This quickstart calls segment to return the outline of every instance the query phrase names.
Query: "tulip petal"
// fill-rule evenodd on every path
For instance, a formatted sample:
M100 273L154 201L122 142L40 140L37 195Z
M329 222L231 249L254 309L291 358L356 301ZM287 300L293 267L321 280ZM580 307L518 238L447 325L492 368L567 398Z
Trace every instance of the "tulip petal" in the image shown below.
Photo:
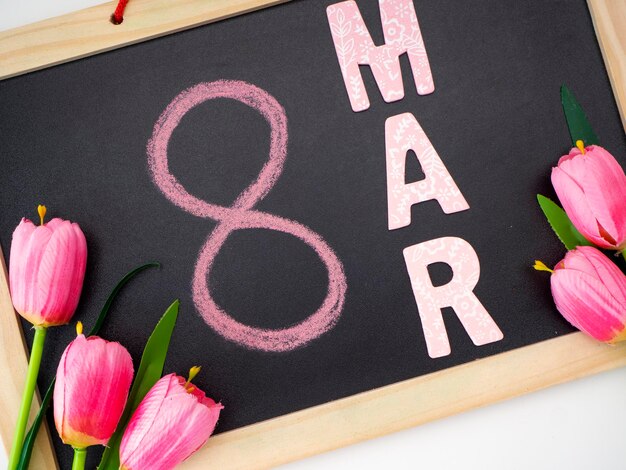
M78 447L85 447L98 444L105 445L115 430L124 408L132 380L133 372L132 360L128 352L119 343L109 342L95 336L87 338L80 334L67 348L57 371L57 381L54 392L54 401L55 423L63 442Z
M52 236L52 231L44 226L37 226L30 238L26 247L24 271L24 277L22 281L25 287L25 302L23 315L32 323L36 325L43 325L45 322L38 309L39 298L40 292L37 283L38 273L44 256L45 250Z
M569 154L563 156L559 159L558 168L564 171L575 181L583 181L586 173L584 157L578 148L575 147L570 150Z
M583 247L576 247L575 249L568 251L563 260L563 262L558 264L554 269L563 269L580 271L594 277L598 274L590 256L586 256L588 251L580 249ZM593 253L598 250L592 248Z
M70 286L70 302L67 308L73 312L76 308L81 294L85 273L87 261L87 244L85 236L78 224L72 222L71 226L74 232L75 246L74 250L75 254L75 265L77 269L73 271Z
M65 316L69 322L73 310L67 312L66 305L68 301L73 272L77 269L75 262L76 258L73 249L73 243L68 239L74 235L69 222L68 222L54 229L49 242L44 252L38 274L37 283L40 287L36 307L49 322L57 324L64 323Z
M626 305L620 303L598 279L583 272L565 269L558 269L551 277L551 285L553 297L558 310L571 324L580 330L601 341L611 341L616 334L624 329Z
M77 306L83 282L86 264L87 250L84 236L76 224L58 219L53 219L47 226L53 226L53 234L47 247L42 261L38 278L38 284L41 290L38 308L48 324L58 325L67 323L71 318Z
M580 165L572 160L566 160L567 164L559 163L559 167L553 168L551 178L554 189L565 211L573 224L581 233L586 238L597 245L606 248L614 247L606 241L600 234L596 219L586 198L584 191L577 181L572 175L578 175L580 169Z
M146 395L134 413L124 433L120 448L120 454L125 456L125 460L132 461L136 453L141 451L142 442L150 430L158 414L170 387L170 381L175 375L171 374L159 379Z
M626 176L622 168L612 155L601 147L591 146L585 157L587 171L584 190L589 204L598 222L615 241L617 246L623 245L626 240Z
M123 437L120 452L121 468L133 470L164 470L173 468L188 457L205 443L213 431L218 419L222 406L209 399L197 388L187 390L184 378L171 374L160 379L148 393L133 415Z
M572 261L577 260L585 260L588 267L585 272L598 279L603 283L611 295L621 304L626 306L626 277L616 264L609 259L600 251L592 247L578 247L574 252L583 256L569 256L569 262L566 254L566 267L571 269L573 264Z
M67 370L67 360L71 349L75 342L73 340L64 351L60 360L57 370L55 386L53 392L54 416L55 426L60 436L66 436L66 423L66 394L67 386L66 382Z
M145 442L140 468L160 470L171 469L188 457L206 442L213 430L213 426L208 428L206 424L210 419L210 412L208 408L198 404L195 398L184 392L169 396L166 406L162 407L162 411L156 418L153 428L167 431L159 434L152 433L153 440ZM171 423L177 423L173 427Z
M35 229L35 225L30 220L23 218L13 233L10 253L9 272L11 297L15 308L21 314L25 311L26 301L26 283L22 281L26 278L25 272L27 256L26 248Z
M87 250L85 238L77 224L56 218L41 226L37 226L24 218L14 232L11 249L10 268L10 279L12 298L15 309L25 318L36 326L49 326L67 323L75 311L82 288L86 264Z

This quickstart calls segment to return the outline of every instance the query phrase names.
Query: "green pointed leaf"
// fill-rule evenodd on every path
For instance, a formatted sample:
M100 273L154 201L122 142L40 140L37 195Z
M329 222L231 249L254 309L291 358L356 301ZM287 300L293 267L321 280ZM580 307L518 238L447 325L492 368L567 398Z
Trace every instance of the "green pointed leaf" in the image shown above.
M139 368L130 391L126 407L115 432L109 441L98 467L99 470L118 470L120 465L119 458L119 449L124 430L132 414L150 389L161 377L171 337L178 313L179 301L175 300L166 311L156 326L147 342L143 352Z
M125 275L114 288L104 305L94 325L87 336L97 335L103 324L110 308L118 293L131 279L144 270L153 267L160 267L159 262L151 262L136 268Z
M561 100L568 127L572 142L572 147L576 147L576 140L582 140L585 146L594 145L598 145L599 141L596 135L588 121L586 116L582 108L570 90L565 85L561 85Z
M537 195L538 202L546 217L551 227L565 247L570 250L578 246L593 246L574 226L563 209L547 197L541 195Z
M37 434L45 417L46 413L51 401L56 378L53 378L44 396L39 410L32 425L25 438L17 468L17 470L26 470L29 465ZM152 262L138 267L126 274L116 285L107 299L100 313L94 326L89 333L88 336L96 335L103 324L114 301L121 289L135 276L145 269L152 267L159 267L160 263Z

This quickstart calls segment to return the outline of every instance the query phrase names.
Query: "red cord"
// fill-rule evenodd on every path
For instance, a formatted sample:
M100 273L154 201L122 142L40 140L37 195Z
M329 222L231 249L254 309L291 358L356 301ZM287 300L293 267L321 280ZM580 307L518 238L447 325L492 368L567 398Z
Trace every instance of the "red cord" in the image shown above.
M123 22L123 17L124 11L127 5L129 0L119 0L116 8L114 12L111 17L111 21L115 24L119 24Z

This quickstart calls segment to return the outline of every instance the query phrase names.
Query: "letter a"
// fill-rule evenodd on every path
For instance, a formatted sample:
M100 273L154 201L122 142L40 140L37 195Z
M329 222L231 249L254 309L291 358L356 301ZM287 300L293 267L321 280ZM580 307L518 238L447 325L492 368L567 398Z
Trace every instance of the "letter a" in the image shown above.
M449 355L451 350L441 311L443 307L452 307L474 344L478 346L498 341L503 338L503 334L487 311L473 292L479 278L480 266L477 254L469 243L457 237L443 237L405 248L403 252L424 333L429 356L435 358ZM433 286L428 270L428 266L435 263L446 263L451 267L453 274L451 281L443 286Z
M379 0L379 7L385 43L379 47L374 44L356 3L351 0L327 6L327 15L340 67L353 111L358 112L368 109L370 104L358 65L369 65L385 102L397 101L405 97L399 58L402 53L407 53L410 62L413 78L419 95L431 94L434 90L432 75L425 46L422 37L412 0Z
M411 206L418 203L433 199L438 201L444 213L448 214L469 209L468 204L428 138L416 119L411 113L405 113L388 118L385 125L386 153L388 209L388 223L389 231L407 226L411 223ZM414 150L426 178L416 182L405 184L405 163L408 150Z

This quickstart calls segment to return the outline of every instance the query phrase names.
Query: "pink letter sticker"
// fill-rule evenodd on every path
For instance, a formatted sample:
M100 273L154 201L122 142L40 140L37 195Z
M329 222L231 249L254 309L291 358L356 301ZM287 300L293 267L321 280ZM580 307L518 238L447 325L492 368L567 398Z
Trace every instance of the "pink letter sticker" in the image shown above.
M425 46L422 37L412 0L379 0L379 7L384 36L385 44L380 46L374 44L356 3L351 0L327 6L327 15L341 71L353 111L358 112L368 109L370 104L358 65L369 65L385 102L398 101L404 97L404 90L399 59L400 54L407 53L418 95L431 94L434 90L432 75Z
M256 210L254 206L268 194L281 174L287 153L287 120L284 110L276 99L260 88L242 81L230 81L223 80L207 83L200 83L180 93L164 110L154 127L152 136L147 147L149 168L155 184L171 202L192 215L217 221L217 225L207 238L199 253L192 284L193 299L198 312L208 325L225 338L248 348L267 351L288 351L302 346L331 329L338 321L344 305L347 286L342 264L330 246L316 233L307 227L294 221ZM298 324L286 328L273 330L251 327L237 321L215 303L208 285L212 266L216 256L231 233L243 229L264 229L280 231L297 237L312 248L326 267L328 275L328 285L327 296L316 312ZM238 101L256 110L268 123L271 131L269 158L256 179L241 193L230 207L224 207L207 202L190 194L170 172L168 164L168 144L172 134L186 113L199 104L215 98L224 98Z
M388 216L388 223L389 231L411 225L411 206L418 203L433 199L438 201L444 213L448 214L469 209L468 204L417 120L411 113L405 113L387 118L385 126L387 182ZM414 150L426 178L420 181L405 184L405 171L406 155L409 150Z
M480 267L478 256L470 244L461 238L453 237L442 237L405 248L403 252L413 291L419 312L429 356L435 358L449 355L451 350L441 311L443 307L452 307L474 344L478 346L498 341L503 338L503 334L487 311L472 291L479 281ZM434 287L428 272L428 266L437 262L446 263L451 267L453 274L451 281L445 285Z

